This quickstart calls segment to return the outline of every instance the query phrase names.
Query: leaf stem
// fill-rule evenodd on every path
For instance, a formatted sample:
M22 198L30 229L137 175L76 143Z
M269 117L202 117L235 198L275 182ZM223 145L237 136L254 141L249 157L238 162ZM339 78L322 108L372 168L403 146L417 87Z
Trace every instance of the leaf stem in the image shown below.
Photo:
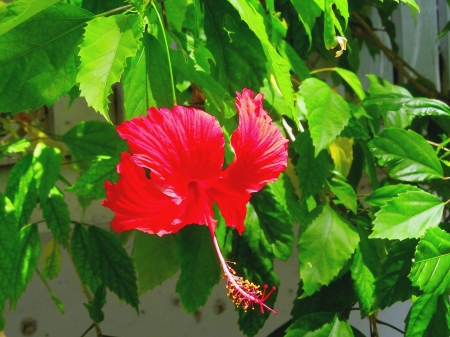
M173 76L172 65L170 56L168 43L163 22L159 13L154 3L154 1L151 1L151 4L155 11L158 17L162 31L165 43L165 45L167 56L169 68L171 82L171 86L174 106L178 105L177 104L176 98L174 81Z
M130 4L128 4L108 11L100 14L95 15L94 18L102 17L110 15L121 11L126 10L132 7L132 5Z
M311 71L310 72L311 75L314 74L327 71L335 71L336 68L334 67L332 68L324 68L318 69Z
M378 320L380 319L375 319L376 323L384 325L389 327L401 333L402 334L406 333L405 332L398 328L388 323Z

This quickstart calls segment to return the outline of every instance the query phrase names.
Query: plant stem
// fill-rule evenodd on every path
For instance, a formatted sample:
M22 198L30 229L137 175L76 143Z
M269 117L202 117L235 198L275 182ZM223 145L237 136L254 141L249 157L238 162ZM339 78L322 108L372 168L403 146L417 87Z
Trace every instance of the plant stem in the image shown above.
M335 71L336 68L334 67L332 68L324 68L318 69L311 71L310 72L311 75L314 74L327 71Z
M165 28L160 15L154 3L154 1L151 1L151 4L155 11L158 17L162 31L165 43L165 45L167 56L169 68L170 77L171 81L171 85L173 101L174 106L178 105L177 104L175 90L172 67L167 38L165 32Z
M377 319L376 318L376 323L378 323L389 327L401 333L402 334L406 333L405 332L398 328L388 323L381 321Z
M108 11L94 16L94 18L102 17L110 15L115 13L118 12L131 8L133 6L130 4L128 4Z

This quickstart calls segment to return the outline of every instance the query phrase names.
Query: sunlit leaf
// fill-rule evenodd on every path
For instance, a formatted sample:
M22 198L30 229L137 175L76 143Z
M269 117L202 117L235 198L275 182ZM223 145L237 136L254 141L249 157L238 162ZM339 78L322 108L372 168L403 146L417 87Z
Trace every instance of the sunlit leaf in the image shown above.
M402 193L410 191L421 191L418 187L412 185L404 184L397 184L393 185L388 185L377 189L368 196L363 202L371 206L376 206L380 207L385 205L391 200L395 197Z
M45 247L44 250L42 260L41 274L43 278L46 278L51 280L57 277L61 269L62 265L62 256L59 244L57 240L53 236Z
M353 160L353 145L354 141L355 140L343 137L338 137L329 145L329 151L335 165L335 169L341 173L345 177L347 177L351 167Z
M307 35L309 39L309 45L312 46L312 30L315 24L316 18L320 15L322 11L315 1L303 0L291 0L291 4L292 3L298 15L300 20L304 26Z
M42 143L38 143L33 153L32 169L33 169L36 186L38 190L41 207L46 204L50 191L54 186L59 175L62 158L60 152L60 150L54 147L49 147Z
M406 322L405 337L420 336L427 336L424 334L429 323L436 311L438 296L434 294L423 294L415 300L408 314Z
M64 195L59 191L57 187L53 187L50 191L48 200L45 205L41 205L44 218L46 220L47 226L52 232L55 238L65 247L67 246L69 237L70 229L70 215L68 206L64 199Z
M331 179L327 181L329 187L333 193L344 206L355 214L356 214L357 198L354 190L351 185L342 180L335 178Z
M362 87L362 85L357 75L354 73L346 69L337 67L336 66L335 70L347 83L353 90L356 93L360 100L363 100L366 96L366 95Z
M311 77L310 72L303 61L297 53L290 44L288 44L285 40L281 39L278 44L278 50L283 58L287 61L290 65L291 70L296 74L303 80L307 78Z

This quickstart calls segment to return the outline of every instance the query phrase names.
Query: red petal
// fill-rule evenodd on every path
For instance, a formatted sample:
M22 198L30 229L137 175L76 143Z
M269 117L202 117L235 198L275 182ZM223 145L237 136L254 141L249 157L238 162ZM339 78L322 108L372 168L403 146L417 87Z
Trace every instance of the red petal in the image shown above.
M176 106L172 110L151 108L147 117L135 118L118 126L117 129L121 137L127 140L133 159L137 165L149 168L151 172L151 178L159 183L164 193L175 198L183 199L187 196L189 183L195 180L202 188L207 188L219 179L222 168L224 153L224 138L220 125L214 117L200 110Z
M108 181L105 183L106 195L107 200L103 200L102 204L110 209L115 213L115 217L111 223L114 230L120 232L132 229L137 229L149 233L161 235L169 233L175 233L187 224L180 219L185 210L184 204L177 205L172 198L164 194L152 180L147 178L145 170L133 163L130 154L123 152L121 155L121 161L118 165L118 170L120 177L117 183L113 185Z
M262 107L263 95L259 93L254 99L252 90L244 89L242 95L237 92L237 101L236 105L239 113L239 125L231 137L231 144L235 153L235 158L232 164L227 168L228 178L233 181L233 185L238 190L244 190L248 192L254 192L258 191L268 182L272 182L276 180L281 172L287 167L287 139L283 137L278 127L272 123L272 119Z

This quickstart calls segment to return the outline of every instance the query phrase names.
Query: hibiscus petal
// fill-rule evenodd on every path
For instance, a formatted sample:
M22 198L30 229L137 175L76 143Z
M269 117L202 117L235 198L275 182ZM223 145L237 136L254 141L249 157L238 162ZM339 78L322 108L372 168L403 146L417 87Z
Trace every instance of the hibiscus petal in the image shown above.
M224 138L220 125L214 117L200 110L176 106L172 110L151 108L148 112L148 117L135 118L118 126L117 130L122 138L126 139L136 164L150 169L152 179L156 180L164 193L173 197L185 198L188 192L188 186L190 182L195 181L202 187L208 187L219 179L222 169L224 153Z
M184 204L178 205L174 203L172 198L164 194L152 180L147 178L145 170L134 163L131 158L130 154L123 152L121 155L121 160L118 166L118 170L120 177L117 183L113 184L108 181L105 182L106 196L107 200L102 201L103 206L110 208L115 213L115 217L111 223L111 225L115 231L120 232L127 230L135 229L153 234L161 235L171 233L175 233L187 224L180 219L185 210Z
M231 137L231 144L235 154L234 160L227 169L224 175L230 182L238 192L245 191L250 193L259 191L268 182L272 182L276 180L281 172L287 167L287 144L288 140L284 137L262 106L263 100L263 95L259 94L253 99L253 92L248 89L244 89L242 95L237 92L237 97L236 104L239 115L239 125Z

